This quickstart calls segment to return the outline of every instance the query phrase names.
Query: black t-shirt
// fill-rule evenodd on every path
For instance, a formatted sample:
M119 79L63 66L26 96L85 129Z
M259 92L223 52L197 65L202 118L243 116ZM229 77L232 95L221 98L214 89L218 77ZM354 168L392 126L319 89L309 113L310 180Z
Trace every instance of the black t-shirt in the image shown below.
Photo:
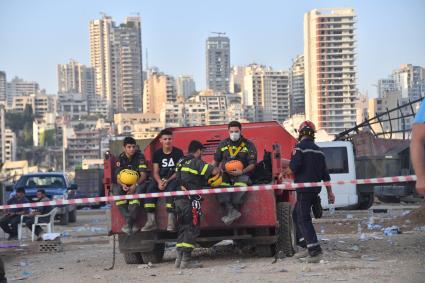
M170 154L166 154L164 153L162 148L154 152L153 159L153 163L157 163L159 166L160 171L159 174L161 178L165 178L168 179L175 172L175 168L177 163L184 155L182 150L178 148L174 147L173 148Z

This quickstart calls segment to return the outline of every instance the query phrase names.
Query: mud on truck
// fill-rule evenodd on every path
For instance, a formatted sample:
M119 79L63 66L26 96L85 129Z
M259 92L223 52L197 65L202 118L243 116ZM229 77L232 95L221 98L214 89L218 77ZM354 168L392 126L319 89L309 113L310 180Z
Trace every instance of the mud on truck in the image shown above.
M267 257L282 253L286 256L292 256L295 248L295 229L292 217L292 209L296 199L296 195L293 189L248 192L242 210L242 217L236 222L229 226L220 221L223 216L218 202L213 194L203 196L202 207L201 232L196 242L202 247L209 247L223 240L232 240L239 246L247 245L254 246L257 255ZM282 159L290 159L292 150L297 141L277 122L243 123L243 134L257 146L258 160L257 168L252 177L254 184L277 184L282 164ZM121 232L124 221L116 206L112 203L110 233L118 235L119 248L127 264L157 263L162 261L166 242L176 242L176 233L166 231L167 215L163 198L159 198L156 214L158 230L151 232L138 232L128 235ZM227 125L173 128L173 145L183 150L185 154L190 141L195 139L201 141L205 148L202 159L212 164L214 153L220 141L228 137ZM111 184L117 180L113 173L119 151L106 154L104 162L104 181L105 195L111 195ZM150 142L143 151L149 167L152 166L152 157L154 151L161 147L158 136ZM137 222L141 228L146 222L146 215L141 204Z

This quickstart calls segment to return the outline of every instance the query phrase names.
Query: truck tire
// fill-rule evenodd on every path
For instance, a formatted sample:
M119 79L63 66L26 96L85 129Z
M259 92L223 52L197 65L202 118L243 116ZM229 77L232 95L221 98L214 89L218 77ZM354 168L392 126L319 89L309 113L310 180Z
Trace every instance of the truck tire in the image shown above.
M148 262L154 263L158 263L162 262L164 254L165 248L165 244L163 243L157 243L159 244L155 244L154 250L150 252L142 252L141 255L142 258L144 263L150 263Z
M274 254L275 248L274 250L275 245L271 244L257 244L255 247L255 251L258 257L272 257ZM270 234L269 228L257 228L259 229L255 229L255 235L258 236L269 236Z
M60 220L59 224L62 225L68 225L69 221L69 212L67 211L65 211L65 213L61 215L60 216Z
M142 258L141 253L137 252L129 252L127 253L123 253L124 259L126 264L143 264L144 262Z
M71 223L75 223L77 220L77 209L72 210L74 211L69 212L69 216L68 216L70 224Z
M363 193L359 195L358 209L360 210L364 210L368 209L373 205L374 199L374 193L372 192L370 193Z
M279 202L276 209L278 225L277 230L277 237L276 250L279 254L279 252L283 252L285 256L290 257L295 253L295 243L296 239L295 232L295 225L293 221L292 214L291 204L286 202Z

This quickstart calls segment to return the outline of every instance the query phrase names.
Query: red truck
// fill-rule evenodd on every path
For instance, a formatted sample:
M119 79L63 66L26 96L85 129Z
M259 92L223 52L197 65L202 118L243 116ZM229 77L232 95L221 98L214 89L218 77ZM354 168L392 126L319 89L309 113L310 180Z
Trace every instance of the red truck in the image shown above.
M209 247L220 241L230 239L240 244L246 244L255 245L256 253L260 256L272 256L277 252L282 252L287 256L292 256L294 252L295 233L292 217L292 210L296 197L295 190L282 190L248 192L246 200L242 208L242 217L229 227L220 220L223 215L219 205L214 195L205 195L202 204L201 233L197 241L202 247ZM126 264L137 264L151 262L156 263L162 260L166 242L176 242L176 233L166 232L167 216L162 198L157 209L158 232L137 232L130 235L122 234L121 230L124 220L113 203L111 213L111 234L118 234L120 252L123 253ZM297 141L277 122L260 122L242 124L242 134L256 145L259 165L272 172L267 172L270 177L269 184L275 184L279 182L278 178L284 159L290 159L292 150ZM171 129L173 133L173 143L187 154L187 147L191 140L200 140L206 148L203 154L203 159L209 163L213 162L213 155L220 141L228 137L227 125L214 125L212 126L184 127ZM104 171L104 180L105 194L110 195L111 184L116 178L113 174L116 161L116 156L110 153L105 156ZM144 153L150 167L151 164L153 152L161 147L158 136L145 148ZM146 216L141 206L138 221L141 228L146 220Z

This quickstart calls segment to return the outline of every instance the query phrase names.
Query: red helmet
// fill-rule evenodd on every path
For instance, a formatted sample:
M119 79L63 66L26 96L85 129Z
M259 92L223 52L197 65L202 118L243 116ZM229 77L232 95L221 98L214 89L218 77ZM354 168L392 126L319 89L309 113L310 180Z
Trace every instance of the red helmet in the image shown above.
M303 136L309 136L313 138L314 140L314 135L316 131L316 128L313 122L307 120L301 123L298 130L299 136L300 139Z

